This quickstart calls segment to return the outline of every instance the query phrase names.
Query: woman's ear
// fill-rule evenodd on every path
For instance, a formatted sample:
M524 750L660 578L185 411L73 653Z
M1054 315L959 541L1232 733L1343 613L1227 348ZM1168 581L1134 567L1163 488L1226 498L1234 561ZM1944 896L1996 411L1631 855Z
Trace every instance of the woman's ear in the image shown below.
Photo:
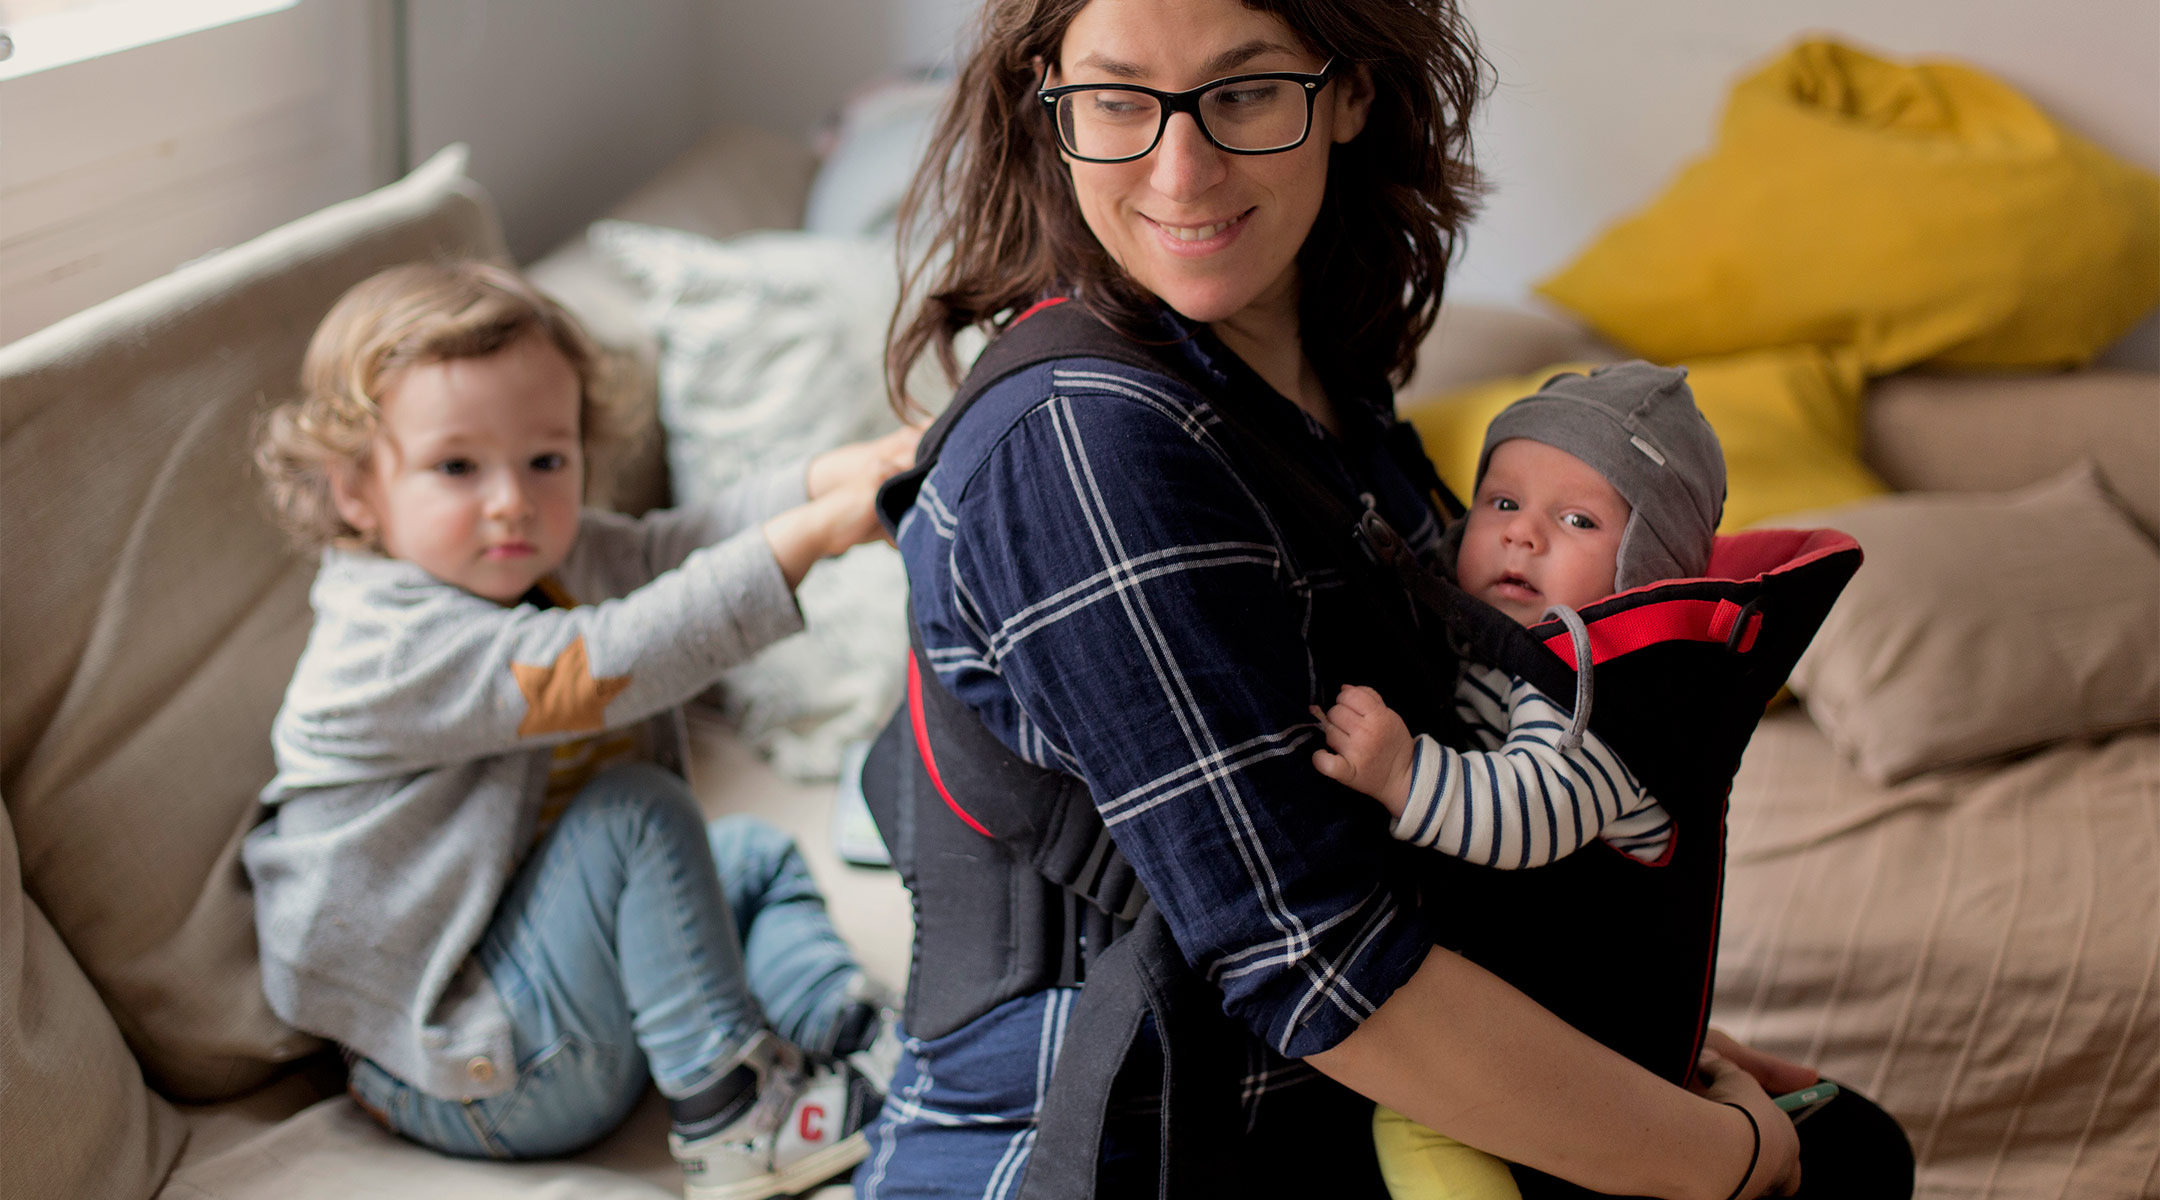
M1350 142L1362 132L1375 96L1375 89L1369 69L1365 64L1355 64L1339 78L1340 85L1330 99L1333 109L1331 138L1337 144Z
M333 505L345 523L371 542L379 529L379 520L374 505L368 497L361 478L363 466L349 461L340 460L329 464L328 479Z

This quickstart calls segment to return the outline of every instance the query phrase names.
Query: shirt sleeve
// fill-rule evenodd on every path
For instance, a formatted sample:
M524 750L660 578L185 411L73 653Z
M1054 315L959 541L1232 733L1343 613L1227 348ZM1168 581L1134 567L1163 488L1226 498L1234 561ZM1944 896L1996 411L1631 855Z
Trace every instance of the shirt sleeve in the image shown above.
M1054 397L1023 416L960 485L934 476L901 543L939 597L916 608L932 667L1018 754L1082 776L1113 838L1149 891L1189 963L1221 990L1225 1009L1285 1056L1302 1057L1333 1046L1371 1014L1420 964L1431 944L1411 908L1412 887L1391 875L1385 823L1331 795L1308 759L1319 734L1308 710L1317 690L1303 631L1310 616L1310 582L1296 576L1264 511L1184 410L1134 397Z
M647 579L680 565L692 551L738 536L784 510L807 502L807 462L799 460L745 476L730 484L705 501L676 508L658 509L635 519L597 513L587 513L585 517L612 536L630 541Z
M1600 836L1642 862L1660 859L1673 831L1670 818L1607 745L1588 730L1577 747L1563 744L1570 717L1529 682L1489 668L1468 669L1458 695L1458 708L1476 729L1498 713L1498 697L1505 696L1505 733L1496 750L1460 751L1443 746L1425 734L1416 738L1409 800L1391 830L1397 838L1478 864L1506 869L1536 868L1566 857Z
M760 648L801 628L801 615L761 533L754 528L688 555L681 565L621 597L565 609L503 607L410 572L352 589L353 596L317 587L318 624L275 727L281 785L303 787L391 777L540 745L631 723L683 702Z

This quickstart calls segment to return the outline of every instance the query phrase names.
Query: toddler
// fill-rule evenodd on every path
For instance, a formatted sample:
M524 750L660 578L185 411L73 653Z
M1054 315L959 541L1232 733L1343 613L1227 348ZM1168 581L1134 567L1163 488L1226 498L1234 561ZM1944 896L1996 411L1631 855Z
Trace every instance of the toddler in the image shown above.
M669 1104L672 1147L693 1200L748 1200L798 1191L853 1166L880 1094L850 1063L880 1031L883 1005L839 938L792 842L744 817L705 824L685 780L681 704L745 657L802 626L792 590L814 562L879 534L870 503L877 483L912 459L913 429L747 479L707 505L634 519L582 507L597 454L620 432L598 352L570 316L511 270L473 262L394 267L352 288L327 315L306 352L302 394L270 414L256 448L275 510L299 542L323 552L310 597L316 619L272 730L277 774L262 794L270 815L245 838L268 999L281 1018L344 1048L353 1098L391 1131L449 1153L511 1159L568 1153L616 1127L652 1079Z
M1557 376L1495 417L1484 439L1472 506L1454 530L1456 579L1463 590L1528 626L1635 586L1705 573L1725 494L1725 468L1717 437L1696 408L1683 370L1636 361ZM1467 664L1456 691L1456 708L1482 751L1455 751L1411 731L1371 688L1345 687L1320 720L1327 746L1313 756L1320 772L1380 801L1394 817L1393 835L1482 865L1513 869L1550 864L1598 838L1638 861L1655 865L1670 851L1671 819L1607 745L1526 681L1483 665ZM1375 1127L1383 1171L1394 1197L1516 1197L1517 1191L1506 1165L1382 1108Z

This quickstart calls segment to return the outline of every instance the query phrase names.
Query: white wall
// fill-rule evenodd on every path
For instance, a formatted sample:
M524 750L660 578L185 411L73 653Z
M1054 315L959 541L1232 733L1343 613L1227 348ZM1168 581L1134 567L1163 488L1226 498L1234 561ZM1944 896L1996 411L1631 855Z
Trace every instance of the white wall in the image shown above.
M1832 32L1896 57L1957 56L2001 75L2080 132L2135 163L2160 168L2160 5L2151 0L2088 0L2055 4L2021 0L1463 0L1499 78L1479 128L1478 153L1495 187L1452 282L1452 295L1489 301L1526 302L1532 282L1562 265L1603 226L1651 198L1684 162L1706 149L1730 82L1805 32ZM723 13L713 60L728 65L715 93L716 113L746 115L781 128L808 130L871 73L947 57L961 27L977 8L974 0L716 0ZM2160 322L2148 321L2111 359L2160 370Z
M409 0L411 151L414 164L451 141L472 145L472 174L490 192L501 213L509 246L520 262L540 256L691 145L711 123L714 65L710 54L713 0Z
M364 191L381 178L387 162L376 127L381 94L370 48L382 32L376 2L305 0L296 7L0 82L0 345L157 276L189 260Z
M1600 228L1654 196L1681 165L1707 149L1730 82L1805 32L1826 31L1897 58L1956 57L1998 74L2078 132L2147 169L2160 168L2160 5L2150 0L2081 0L2073 4L2039 4L2022 0L1634 0L1624 4L1555 0L1466 0L1467 9L1500 79L1480 127L1478 155L1495 186L1452 281L1453 296L1492 300L1519 300L1534 281L1565 264ZM2119 363L2160 370L2160 323L2150 320L2110 357Z

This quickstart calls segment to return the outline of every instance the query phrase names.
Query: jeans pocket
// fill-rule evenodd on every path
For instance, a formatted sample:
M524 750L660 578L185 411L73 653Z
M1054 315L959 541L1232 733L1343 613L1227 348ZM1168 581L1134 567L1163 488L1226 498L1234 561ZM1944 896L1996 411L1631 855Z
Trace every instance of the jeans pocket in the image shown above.
M519 1067L519 1078L510 1091L501 1096L465 1103L467 1118L492 1157L515 1159L549 1157L573 1152L595 1142L618 1126L642 1093L645 1081L642 1059L627 1062L622 1052L575 1037L563 1037L543 1048Z

